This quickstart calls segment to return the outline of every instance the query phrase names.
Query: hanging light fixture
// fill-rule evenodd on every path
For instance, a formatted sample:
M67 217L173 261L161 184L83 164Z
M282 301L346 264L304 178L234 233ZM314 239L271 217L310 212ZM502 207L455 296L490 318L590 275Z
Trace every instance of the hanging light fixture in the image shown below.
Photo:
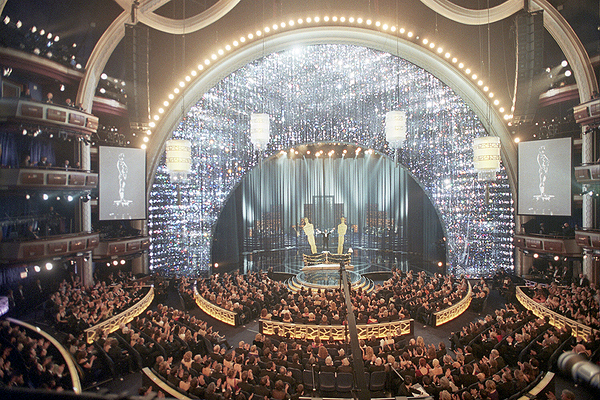
M187 176L191 169L191 142L187 140L168 140L166 146L166 164L171 180L175 183L179 183L187 180Z
M478 172L478 180L483 181L496 181L496 171L500 171L501 150L500 137L479 137L474 139L473 144L473 161L475 170Z
M268 114L260 113L252 113L250 121L250 139L255 149L260 150L264 150L266 147L270 139L270 122Z
M403 144L406 139L407 134L406 121L406 113L403 111L390 111L386 113L385 122L385 127L386 139L391 147L397 150L401 148Z

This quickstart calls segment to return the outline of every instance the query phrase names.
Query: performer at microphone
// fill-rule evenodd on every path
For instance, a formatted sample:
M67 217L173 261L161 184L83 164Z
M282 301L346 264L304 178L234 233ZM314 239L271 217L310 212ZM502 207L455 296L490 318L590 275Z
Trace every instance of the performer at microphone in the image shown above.
M337 231L338 229L338 245L337 254L342 254L343 250L344 238L345 235L347 230L347 226L345 222L347 220L343 217L341 217L341 222L338 226Z
M316 255L317 251L314 235L314 224L310 223L308 218L306 217L305 216L304 221L305 225L304 225L303 229L307 237L308 242L311 248L311 253Z

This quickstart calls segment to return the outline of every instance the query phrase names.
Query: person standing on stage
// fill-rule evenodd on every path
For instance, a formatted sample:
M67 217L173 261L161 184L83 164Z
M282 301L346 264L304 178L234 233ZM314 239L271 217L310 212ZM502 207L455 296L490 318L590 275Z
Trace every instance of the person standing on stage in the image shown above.
M316 255L317 251L314 235L314 224L310 223L308 218L306 217L305 216L304 221L305 225L304 225L303 229L307 237L308 242L311 248L311 253Z
M337 254L342 254L343 250L344 238L345 235L347 230L347 226L345 222L347 220L343 217L341 217L341 222L338 226L337 231L338 229L338 245Z

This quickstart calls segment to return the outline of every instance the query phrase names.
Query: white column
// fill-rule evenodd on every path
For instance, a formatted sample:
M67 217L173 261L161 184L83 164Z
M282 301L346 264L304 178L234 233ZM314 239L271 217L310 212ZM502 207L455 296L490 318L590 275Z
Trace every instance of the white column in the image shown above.
M582 126L582 163L594 163L593 151L594 147L594 137L593 132L584 133L588 130L588 126ZM582 228L594 228L594 201L592 197L583 195L582 204ZM589 256L584 258L582 267L584 272L590 279L592 276L592 257Z
M92 253L91 251L84 253L82 269L80 272L82 283L87 286L93 285L94 281L93 276ZM91 219L92 221L91 212L91 201L81 202L81 223L82 231L87 232L92 232ZM84 142L80 142L80 158L81 168L86 171L91 170L90 145Z

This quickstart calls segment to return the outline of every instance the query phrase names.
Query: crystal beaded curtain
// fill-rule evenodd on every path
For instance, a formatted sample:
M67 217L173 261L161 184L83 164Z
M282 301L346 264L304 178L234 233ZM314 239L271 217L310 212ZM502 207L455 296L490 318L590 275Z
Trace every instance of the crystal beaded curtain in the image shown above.
M407 112L407 138L398 159L417 179L440 213L447 238L449 272L474 276L487 276L499 268L512 269L514 264L512 239L514 228L513 201L504 167L498 174L498 179L490 185L490 202L486 203L484 186L478 182L472 163L472 138L487 135L481 122L460 97L441 81L423 69L387 53L353 45L317 45L301 47L265 56L235 71L203 95L189 111L171 136L176 139L186 139L192 142L192 170L187 184L181 187L181 205L177 204L176 186L171 183L163 159L157 171L149 199L150 269L168 275L200 275L210 269L210 250L213 228L227 197L248 171L269 155L305 143L340 141L370 148L393 157L394 150L389 148L385 140L384 122L386 112L401 109ZM249 141L249 117L254 111L271 115L271 140L265 153L258 157Z

